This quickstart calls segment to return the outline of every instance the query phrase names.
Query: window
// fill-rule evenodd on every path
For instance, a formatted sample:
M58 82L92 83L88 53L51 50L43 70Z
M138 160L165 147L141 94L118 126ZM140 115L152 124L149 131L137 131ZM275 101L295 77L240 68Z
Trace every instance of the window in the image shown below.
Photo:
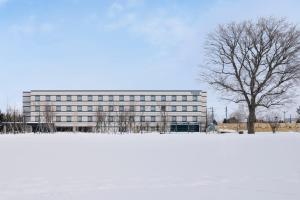
M35 97L35 101L40 101L40 96L38 95L36 96Z
M134 116L129 116L129 120L130 122L134 122L135 120L134 121Z
M108 120L110 121L108 122L113 122L114 120L113 116L109 116Z
M176 106L172 106L172 112L176 112Z
M77 119L78 122L82 122L82 116L78 116Z
M88 106L88 112L92 112L93 111L93 107L92 106Z
M166 111L166 106L161 106L161 111Z
M98 101L103 101L103 96L101 95L98 96Z
M177 99L177 98L174 94L172 97L172 101L176 101Z
M93 96L91 95L88 96L88 101L93 101Z
M156 110L156 106L151 106L151 112L155 112Z
M40 122L40 116L35 116L35 122Z
M67 106L67 112L71 112L72 110L71 106Z
M46 113L47 112L51 112L51 106L50 105L46 105L45 108Z
M141 112L145 112L145 106L140 106L140 110Z
M182 116L182 122L187 122L187 116Z
M135 101L135 96L131 95L130 97L130 101Z
M193 106L193 112L197 112L198 111L198 107L197 106Z
M72 96L68 95L67 97L67 101L72 101Z
M140 101L145 101L145 96L143 95L140 96Z
M77 110L78 112L82 112L82 106L77 106Z
M36 112L40 112L40 106L35 106L35 110Z
M103 106L98 106L98 111L102 112L103 110Z
M72 122L72 117L71 116L67 116L67 122Z
M164 95L162 96L161 97L161 101L166 101L166 96Z
M182 106L182 110L183 112L187 112L187 106Z
M88 116L88 122L93 122L93 117L92 116Z
M80 95L77 96L77 101L82 101L82 96Z
M122 105L123 106L119 106L119 110L120 112L124 112L124 106Z
M185 95L182 96L182 101L187 101L187 96Z
M171 118L172 122L176 122L177 121L176 116L172 116L172 120Z
M109 97L109 101L114 101L114 96L110 95Z
M198 120L197 121L197 116L193 116L193 122L197 122Z
M119 97L119 101L124 101L124 95L120 95Z
M198 101L198 96L194 95L193 96L193 101Z
M49 95L46 96L46 101L50 101L51 99Z
M155 122L156 121L156 117L155 116L151 116L151 122Z
M61 96L59 95L56 96L56 101L61 101Z
M145 122L145 116L140 116L140 122Z
M152 95L151 97L151 101L156 101L156 96Z
M130 112L134 112L135 111L134 106L130 106Z
M112 112L114 111L114 107L113 106L109 106L109 111Z
M61 116L56 116L56 122L61 122Z
M61 112L61 106L56 106L56 110L57 112Z

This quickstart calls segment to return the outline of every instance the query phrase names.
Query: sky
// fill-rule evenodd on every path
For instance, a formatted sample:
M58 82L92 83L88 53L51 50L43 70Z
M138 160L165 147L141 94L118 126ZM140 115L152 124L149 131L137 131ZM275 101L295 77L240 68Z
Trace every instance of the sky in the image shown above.
M203 48L206 36L220 24L246 20L255 20L260 17L283 17L292 23L299 24L300 20L300 1L296 0L180 0L53 0L49 1L33 0L0 0L0 109L5 110L8 106L22 108L22 91L38 89L185 89L190 90L195 89L208 91L208 107L214 107L218 118L224 117L225 107L229 107L229 113L234 111L237 106L221 100L221 96L204 83L199 80L199 70L205 66ZM291 114L295 114L294 109L287 108Z

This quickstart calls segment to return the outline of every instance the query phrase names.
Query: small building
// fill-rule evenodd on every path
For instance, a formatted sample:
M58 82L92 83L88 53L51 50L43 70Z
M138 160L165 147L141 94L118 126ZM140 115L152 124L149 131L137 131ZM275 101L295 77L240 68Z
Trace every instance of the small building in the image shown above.
M139 132L143 131L176 132L196 132L205 131L206 121L206 111L207 93L200 90L33 90L23 92L23 111L26 123L31 126L33 131L73 131L96 132Z

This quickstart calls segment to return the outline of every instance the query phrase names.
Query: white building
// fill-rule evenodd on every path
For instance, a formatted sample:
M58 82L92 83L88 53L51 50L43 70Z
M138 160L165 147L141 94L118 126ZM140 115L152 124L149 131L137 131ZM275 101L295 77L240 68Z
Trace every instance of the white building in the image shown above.
M33 90L23 92L23 111L26 118L26 122L36 131L41 128L47 129L51 125L58 131L119 131L185 131L196 132L205 130L206 122L206 109L207 93L199 90Z

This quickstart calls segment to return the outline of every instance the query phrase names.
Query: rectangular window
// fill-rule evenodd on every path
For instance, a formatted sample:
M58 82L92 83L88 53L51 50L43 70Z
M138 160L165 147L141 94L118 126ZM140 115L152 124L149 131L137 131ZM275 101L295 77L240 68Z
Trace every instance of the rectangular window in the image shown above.
M40 116L35 116L35 122L40 122Z
M187 101L187 96L185 95L182 96L182 101Z
M82 122L82 116L78 116L77 119L78 122Z
M77 110L78 112L82 112L82 106L77 106Z
M56 106L56 110L57 112L61 112L61 106Z
M182 116L182 122L187 122L187 116Z
M88 116L88 122L93 122L93 117L92 116Z
M67 97L67 101L72 101L72 96L68 95Z
M198 111L198 107L197 106L193 106L193 112L197 112Z
M156 101L156 96L152 95L151 97L151 101Z
M56 122L61 122L61 116L56 116Z
M193 122L197 122L198 120L197 121L197 116L193 116Z
M98 111L101 112L103 111L103 106L98 106Z
M124 101L124 95L120 95L119 97L119 101Z
M110 95L109 97L109 101L114 101L114 96Z
M172 106L172 112L176 112L176 106Z
M135 101L135 96L131 95L130 97L130 101Z
M114 111L114 107L113 106L109 106L109 112L113 112Z
M166 96L164 95L162 96L161 97L161 101L166 101Z
M172 101L176 101L177 99L177 98L174 94L172 97Z
M156 121L156 117L155 116L151 116L151 122L155 122Z
M183 112L187 112L187 106L182 106L182 110Z
M46 113L47 112L51 112L51 106L50 105L46 105L45 108Z
M145 122L145 116L140 116L140 122Z
M103 101L103 96L101 95L98 96L98 101Z
M155 112L156 110L156 106L151 106L151 112Z
M72 107L71 106L67 106L67 112L71 112L72 111Z
M40 96L38 95L36 96L35 97L35 101L40 101Z
M40 112L40 106L35 106L35 112Z
M141 112L145 112L145 106L140 106L140 110Z
M193 101L198 101L198 96L197 95L193 95Z
M134 112L135 111L134 106L130 106L130 112Z
M119 106L119 110L120 112L124 112L124 106L122 105L123 106Z
M49 101L51 100L51 98L48 94L46 97L46 101L50 102Z
M166 110L166 106L161 106L161 111L165 112Z
M113 122L114 120L113 116L109 116L108 120L110 121L108 122Z
M72 122L72 117L71 116L67 116L67 122Z
M145 96L143 95L140 96L140 101L145 101Z
M172 122L176 122L177 120L176 116L172 116Z
M77 96L77 101L82 101L82 96L80 95Z
M91 95L88 96L88 101L93 101L93 96Z
M134 116L129 116L129 120L130 122L134 122L135 120L134 121Z
M88 106L88 112L92 112L93 111L93 107L92 106Z
M56 96L56 101L61 101L61 96L59 95Z

